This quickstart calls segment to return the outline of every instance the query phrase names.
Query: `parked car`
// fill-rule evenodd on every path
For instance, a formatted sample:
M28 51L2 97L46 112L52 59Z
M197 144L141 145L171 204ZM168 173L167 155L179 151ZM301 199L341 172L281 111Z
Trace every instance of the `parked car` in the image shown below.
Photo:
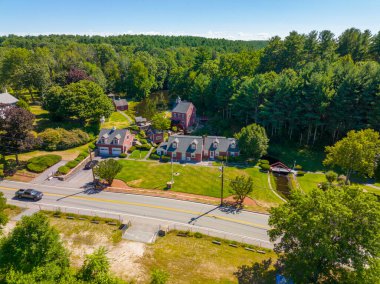
M41 200L43 196L43 193L39 191L32 189L20 189L15 193L15 197L18 198L22 198L31 199L35 201Z
M99 163L99 161L97 160L93 160L89 161L85 166L84 169L87 170L91 169Z

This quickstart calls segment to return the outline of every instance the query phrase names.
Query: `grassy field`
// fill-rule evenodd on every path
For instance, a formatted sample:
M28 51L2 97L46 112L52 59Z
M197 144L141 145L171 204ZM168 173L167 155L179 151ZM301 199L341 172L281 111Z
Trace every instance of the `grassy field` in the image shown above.
M7 204L4 210L5 215L10 219L16 216L22 212L23 210L22 208L14 205L8 204Z
M102 126L102 128L111 128L114 126L118 129L120 129L127 128L130 124L127 118L120 113L118 112L113 112L110 117Z
M175 174L173 191L190 193L216 197L220 197L220 189L221 183L219 167L210 167L185 164L173 164L173 170ZM125 160L121 160L123 167L122 171L115 177L124 181L130 186L151 189L166 189L166 182L171 181L171 165L153 162L145 162ZM231 195L229 184L230 180L239 175L250 175L253 179L254 185L254 189L251 197L255 199L270 203L277 204L281 202L269 189L267 181L267 175L262 173L256 168L239 169L232 167L225 167L225 185L224 196L226 197Z
M144 151L136 150L134 151L133 151L129 157L129 158L134 159L142 159L147 155L149 151Z
M211 243L212 238L205 236L201 238L189 237L178 237L175 232L171 232L166 236L158 239L155 244L148 245L149 250L145 254L141 262L146 268L149 271L155 268L162 269L170 274L168 283L189 283L190 278L192 283L238 283L233 274L237 269L237 267L245 264L249 265L253 262L260 262L265 259L272 258L272 260L276 259L275 255L271 250L264 254L248 251L241 247L235 248L228 246L228 243L224 243L220 246ZM275 283L273 278L271 282Z
M24 161L28 160L33 157L49 154L54 154L62 156L63 161L64 160L70 160L74 159L83 151L88 151L88 146L92 143L89 143L78 147L65 150L57 151L46 151L38 150L25 153L19 154L19 159ZM8 159L8 157L14 159L14 155L11 156L7 156Z
M307 173L303 176L297 176L297 180L302 190L306 193L311 192L312 189L316 188L319 183L327 181L324 174L320 173Z

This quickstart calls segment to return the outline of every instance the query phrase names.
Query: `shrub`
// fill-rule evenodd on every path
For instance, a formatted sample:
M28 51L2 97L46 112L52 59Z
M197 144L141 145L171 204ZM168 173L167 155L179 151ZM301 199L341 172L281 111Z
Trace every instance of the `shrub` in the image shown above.
M201 233L197 232L195 232L194 235L195 238L202 238L203 236Z
M151 145L146 143L146 144L141 145L137 145L136 148L137 149L142 151L144 150L148 150L146 151L150 150L151 146L152 147Z
M61 161L62 157L58 155L50 154L46 154L48 155L44 155L32 158L27 161L27 169L33 172L40 173L47 169L47 168L52 166L60 161Z
M329 171L325 173L325 176L328 182L331 183L332 183L337 180L338 176L338 174L333 171Z
M42 145L44 149L53 150L61 150L76 147L87 143L90 139L89 135L85 132L79 129L70 130L66 130L62 128L47 128L37 136L42 140Z
M157 160L161 159L159 158L161 157L157 154L154 153L150 155L150 159Z
M66 174L70 171L70 168L66 166L60 166L58 169L58 173L65 175Z
M17 165L18 167L16 160L12 159L9 159L5 160L2 171L4 172L1 174L8 176L12 176L16 173L17 169Z
M299 171L302 170L302 166L300 165L296 165L295 168L295 170Z
M143 138L139 139L139 140L141 144L147 144L148 143L147 139Z
M65 166L71 169L76 167L79 163L78 161L74 160L67 162Z
M266 172L269 171L270 167L270 165L268 164L260 164L259 167L260 167L262 171Z
M167 283L169 276L169 275L166 271L159 269L153 269L151 273L151 279L150 283L153 284L163 284Z
M267 160L262 159L264 160L259 160L259 163L262 164L268 164L269 166L269 161Z
M138 132L139 131L139 127L136 125L131 125L130 127L129 125L129 129L132 131L134 131Z
M130 153L131 153L136 150L136 146L133 146L129 148L127 152Z
M167 156L161 156L161 162L164 162L165 163L170 161L171 159L171 157Z
M88 147L92 150L94 150L96 147L95 143L90 143Z
M217 155L216 160L221 161L226 161L226 157L224 156L218 156Z
M299 171L297 171L297 176L304 176L305 174L305 172L301 170Z
M119 156L119 158L126 158L127 156L127 154L125 153L121 153Z

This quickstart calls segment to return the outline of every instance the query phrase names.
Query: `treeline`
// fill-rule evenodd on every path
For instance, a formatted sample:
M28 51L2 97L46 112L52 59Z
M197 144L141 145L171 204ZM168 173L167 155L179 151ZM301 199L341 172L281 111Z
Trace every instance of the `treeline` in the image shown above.
M313 31L306 35L292 32L284 39L275 36L268 42L248 42L207 39L195 37L137 36L130 35L105 37L95 36L71 36L57 35L30 37L9 36L0 38L0 85L19 95L28 91L35 101L35 93L49 96L57 85L61 87L82 80L94 81L107 92L115 92L127 97L141 100L156 90L169 90L170 95L193 101L199 114L211 118L212 128L204 130L220 135L226 129L239 128L254 122L262 124L271 136L285 137L303 144L314 143L319 140L324 143L334 141L344 135L347 130L369 127L379 130L380 112L379 89L380 33L373 35L369 32L352 28L347 30L337 37L329 31Z

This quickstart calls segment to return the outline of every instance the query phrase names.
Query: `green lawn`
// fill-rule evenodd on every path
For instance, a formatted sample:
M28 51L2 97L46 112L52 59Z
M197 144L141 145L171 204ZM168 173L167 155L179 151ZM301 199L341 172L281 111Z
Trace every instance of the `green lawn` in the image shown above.
M129 158L134 159L142 159L147 155L149 151L144 151L146 150L142 151L138 150L134 150L129 157Z
M273 251L266 250L266 254L261 254L245 250L240 244L237 248L229 246L229 241L222 241L222 245L216 245L211 242L215 239L207 236L201 238L189 237L178 237L175 232L171 232L164 237L160 238L153 244L146 245L149 249L140 262L145 268L148 274L152 269L157 268L165 271L170 274L168 283L192 283L196 284L205 283L237 283L237 280L233 274L240 265L250 265L254 262L260 262L271 257L274 263L277 257ZM274 272L273 274L267 283L274 283Z
M173 172L179 174L174 176L174 184L173 191L183 192L203 195L215 197L219 197L221 185L220 172L218 167L213 167L199 166L187 164L173 164ZM148 162L125 160L120 160L123 166L122 171L118 174L116 178L124 181L130 186L151 189L165 189L167 182L171 180L171 167L170 163L165 164L154 162ZM232 167L225 167L225 185L224 196L226 197L231 195L229 184L230 180L239 175L249 175L253 178L254 184L254 189L251 197L258 200L275 205L281 202L269 189L267 181L267 175L261 172L256 168L239 169Z
M322 149L316 149L308 147L297 147L293 145L289 145L286 143L279 143L271 142L268 151L268 155L279 160L287 165L287 166L292 167L295 160L297 165L298 164L302 166L304 170L309 171L321 171L326 170L322 163L325 157L325 154Z
M306 193L311 192L312 189L317 188L317 186L319 183L327 181L324 174L320 173L307 173L303 176L297 176L297 180L302 190Z
M116 111L117 112L113 112L110 117L102 126L102 128L111 128L114 126L118 129L120 129L127 128L130 124L127 118L120 113Z

